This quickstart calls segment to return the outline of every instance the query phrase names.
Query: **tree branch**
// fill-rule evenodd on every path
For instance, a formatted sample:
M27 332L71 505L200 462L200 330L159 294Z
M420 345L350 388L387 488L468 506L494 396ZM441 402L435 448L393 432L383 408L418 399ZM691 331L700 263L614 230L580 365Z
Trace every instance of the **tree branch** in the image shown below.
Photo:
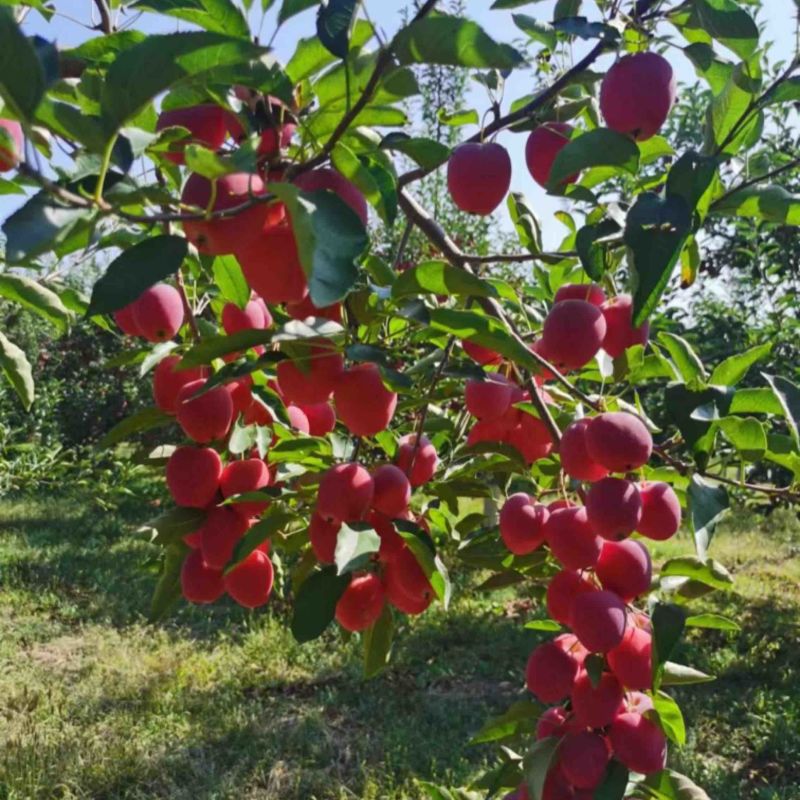
M106 0L94 0L94 3L100 15L100 23L97 27L106 34L111 34L114 30L113 22L110 10Z
M709 213L713 212L714 208L733 195L739 192L784 173L800 166L800 157L789 162L762 175L757 176L729 189L712 203L709 208Z

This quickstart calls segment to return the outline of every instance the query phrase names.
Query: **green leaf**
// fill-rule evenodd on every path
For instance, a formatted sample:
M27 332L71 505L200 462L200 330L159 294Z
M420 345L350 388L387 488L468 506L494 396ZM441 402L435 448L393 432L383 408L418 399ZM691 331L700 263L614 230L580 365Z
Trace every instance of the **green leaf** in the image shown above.
M634 295L634 325L638 326L644 323L655 309L667 285L684 244L691 230L691 213L685 201L679 197L667 197L663 199L655 195L646 193L639 195L627 216L624 239L630 252L636 288Z
M690 667L672 662L667 662L664 666L663 678L661 682L662 686L668 686L687 685L710 682L715 680L715 677L706 674L700 671Z
M724 486L712 484L704 478L695 474L692 478L687 494L691 521L697 552L700 557L704 559L716 526L730 505L728 494Z
M664 665L674 650L683 632L685 625L686 612L682 607L671 604L657 603L651 615L653 631L652 638L652 654L653 686L656 690L661 682Z
M319 5L320 0L283 0L278 17L278 23L282 24L287 20L305 10L313 7Z
M440 295L457 295L481 297L497 297L497 292L491 284L476 276L442 261L427 261L408 269L399 275L392 287L392 296L397 298L424 293Z
M667 386L665 392L665 405L668 416L678 427L686 443L690 448L695 459L701 469L705 469L714 443L716 430L712 420L727 416L735 393L732 388L712 386L702 390L693 390L681 383L674 383ZM713 413L701 419L697 418L698 410L710 408Z
M386 603L378 620L364 632L363 643L364 678L371 678L380 673L389 664L394 634L394 623L392 611L390 605Z
M168 546L182 541L183 537L200 529L206 518L206 512L201 509L175 507L145 524L142 529L152 529L157 531L152 543L164 546Z
M771 376L763 373L773 392L775 397L782 407L791 433L796 444L800 447L800 387L785 378L778 376Z
M543 709L537 702L527 699L515 702L505 713L488 720L478 732L470 739L469 744L474 745L505 740L523 734L531 734L535 731L536 725Z
M12 9L0 6L0 41L3 45L0 49L0 94L5 102L22 119L30 121L45 92L45 76L42 64L31 41L25 36L15 20Z
M101 106L108 134L112 134L126 122L134 117L156 96L185 78L192 77L198 78L216 68L242 64L252 59L264 58L264 49L247 40L210 32L187 32L162 35L152 35L137 45L120 53L108 70L101 97Z
M513 14L512 18L517 27L530 37L529 38L542 44L549 50L554 50L557 44L558 39L556 29L548 23L542 22L530 16L522 14Z
M605 166L614 167L616 171L625 171L634 175L638 172L640 152L636 144L627 136L605 128L598 128L578 135L560 150L552 165L548 185L549 189L558 188L566 179L590 167Z
M689 616L686 620L686 627L691 627L707 629L713 629L736 632L741 630L740 625L734 621L722 615L711 613L704 613L702 614Z
M2 227L6 237L5 259L10 264L25 263L44 253L49 253L70 238L83 222L89 222L95 213L89 209L75 208L64 206L45 192L39 192L28 200L25 204L5 220ZM89 239L87 231L86 245Z
M736 449L743 459L749 461L758 461L762 459L767 448L767 436L763 424L755 418L727 417L719 420L718 424L724 435Z
M34 384L31 366L24 352L7 338L4 334L0 331L0 367L9 382L16 392L26 411L30 410L34 400Z
M753 186L725 195L711 205L710 213L725 216L737 216L785 225L800 226L800 194L793 194L781 186Z
M702 362L689 343L682 337L665 331L660 333L658 337L659 342L667 349L684 382L700 381L705 382L707 374Z
M512 69L524 61L523 56L511 46L497 43L478 25L473 21L445 15L440 15L415 21L398 32L391 46L401 65L418 63L480 68Z
M94 285L87 315L111 313L124 307L139 297L145 290L171 275L179 271L188 251L187 240L176 235L161 235L146 239L126 250L111 263L105 273Z
M553 14L554 21L559 21L567 18L576 16L578 13L582 4L582 0L557 0Z
M526 629L553 632L562 630L562 626L557 621L546 619L540 620L533 620L526 623L523 627ZM520 577L519 573L510 573L510 576L516 578ZM513 583L518 582L518 580L514 580ZM512 582L509 577L509 583L512 583ZM480 587L484 588L485 584Z
M657 800L711 800L706 792L696 785L687 777L671 770L665 770L646 777L643 785L651 788L657 792Z
M287 512L279 506L271 505L262 515L259 521L249 529L245 535L237 543L232 556L225 568L226 575L232 570L251 553L274 534L286 527L288 523L295 519L294 515Z
M692 5L696 13L696 17L705 32L744 60L752 56L758 46L759 31L757 25L749 14L732 0L693 0Z
M350 575L337 575L335 566L328 566L310 576L301 586L296 596L291 626L292 634L298 642L303 643L319 637L334 619L336 604L349 584Z
M373 528L355 528L343 523L339 531L335 551L335 562L338 575L343 575L360 569L370 562L380 548L380 537Z
M760 87L760 82L749 75L745 64L738 64L732 72L723 90L713 98L707 110L706 127L706 152L713 152L724 144L750 107ZM749 131L746 125L724 145L721 152L731 155L739 150Z
M686 577L717 589L726 591L730 590L733 584L733 580L729 573L722 564L710 558L702 558L695 556L683 556L668 560L662 567L660 573L661 577L674 576Z
M332 160L334 167L357 187L387 225L391 226L396 216L398 202L396 177L375 159L364 155L359 156L340 142L336 144L332 156Z
M354 211L331 191L301 192L291 184L273 183L268 188L286 204L295 234L301 263L308 279L311 300L319 308L344 300L359 276L356 261L368 245L368 237L364 226Z
M448 160L451 150L443 144L433 139L422 137L412 137L402 132L393 132L386 135L381 142L380 148L400 152L409 157L425 170L433 170Z
M131 5L133 9L147 10L184 20L207 30L238 37L249 38L250 33L246 18L240 9L235 6L231 0L138 0Z
M159 579L152 598L149 617L152 622L162 619L181 597L180 575L182 566L189 549L183 542L176 542L167 547Z
M610 259L607 248L602 244L598 244L598 241L619 232L619 225L614 220L606 219L598 223L586 225L577 231L575 238L575 246L584 269L593 280L600 280L608 269Z
M629 778L629 771L625 766L616 760L612 760L602 783L593 793L592 800L624 800Z
M59 296L49 289L30 278L19 275L4 273L0 273L0 297L18 303L25 308L32 311L52 324L62 333L66 331L73 317L72 313L64 306Z
M173 417L154 407L149 407L136 412L116 425L102 437L98 443L100 449L108 448L128 438L135 433L164 426L173 422Z
M728 411L732 414L738 414L759 413L777 415L784 415L784 409L771 388L758 388L746 388L738 389L734 394Z
M460 108L448 111L442 107L437 113L437 117L439 121L451 127L461 127L467 125L479 123L479 116L477 110Z
M320 6L317 16L316 28L318 37L322 44L334 55L343 59L347 57L349 49L349 32L357 6L356 0L328 0Z
M696 72L706 80L714 94L718 94L723 90L729 79L733 69L733 65L717 58L712 46L704 42L696 42L684 48L684 52L694 65Z
M680 708L674 699L661 690L653 695L654 708L658 716L662 728L669 739L679 746L683 746L686 741L686 731L684 719Z
M212 265L212 271L215 283L219 289L222 297L226 301L234 303L241 308L245 307L250 298L250 289L245 279L239 264L234 255L216 256Z
M523 762L525 782L533 800L542 800L544 783L560 742L557 737L548 737L536 742L526 754Z
M300 40L294 53L284 69L293 85L317 73L327 66L333 63L336 59L315 36ZM364 20L358 20L353 28L350 45L352 49L359 49L373 37L374 33L372 25ZM316 1L312 4L317 5Z
M752 365L765 358L771 353L773 343L769 342L749 349L744 352L729 357L716 366L711 375L710 383L716 385L734 386L744 378Z

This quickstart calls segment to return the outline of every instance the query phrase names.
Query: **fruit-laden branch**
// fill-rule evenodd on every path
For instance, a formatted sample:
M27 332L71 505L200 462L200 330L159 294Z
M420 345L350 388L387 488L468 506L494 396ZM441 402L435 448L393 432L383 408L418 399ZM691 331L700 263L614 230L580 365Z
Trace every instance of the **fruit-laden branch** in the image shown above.
M493 122L465 141L465 143L480 143L488 137L528 118L560 94L562 90L571 83L576 76L587 69L607 50L613 47L612 43L600 41L580 60L545 88L528 103L515 111L497 118ZM437 168L416 168L399 177L399 186L403 187L426 176ZM633 17L640 17L649 10L659 0L637 0L633 13Z
M385 73L394 64L394 56L390 45L381 50L370 78L356 101L342 118L318 154L310 160L299 165L287 173L287 180L291 180L298 175L320 166L327 161L340 139L344 136L358 116L367 106L376 92ZM435 7L439 0L427 0L419 9L409 24L419 21L429 14Z
M467 257L422 206L404 190L400 190L399 195L400 205L406 215L426 236L433 245L438 248L452 265L474 275L474 271ZM526 348L542 367L552 372L556 380L575 396L594 409L600 408L597 403L576 387L549 362L528 347L518 329L499 303L492 298L476 298L486 313L502 322L511 336L521 345ZM533 403L556 443L560 441L560 431L540 393L533 379L529 377L526 383Z

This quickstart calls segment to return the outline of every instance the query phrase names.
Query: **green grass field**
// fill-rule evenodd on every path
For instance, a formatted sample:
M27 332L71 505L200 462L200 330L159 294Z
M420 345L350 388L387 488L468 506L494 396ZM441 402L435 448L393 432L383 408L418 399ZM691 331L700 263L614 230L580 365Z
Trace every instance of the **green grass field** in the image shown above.
M329 800L424 797L414 777L451 786L468 784L494 756L491 748L464 746L488 715L503 710L520 695L526 654L545 635L526 630L506 612L509 594L476 596L461 591L449 612L431 611L401 631L390 670L368 683L361 681L358 646L331 633L311 645L297 646L286 628L285 608L249 615L226 603L210 609L182 608L162 626L147 625L145 617L154 578L143 568L152 549L133 535L136 523L154 514L133 502L116 512L94 510L87 499L75 498L0 502L0 799L13 800L48 798L117 798ZM706 787L713 800L797 800L800 796L800 558L800 527L786 515L764 523L758 531L730 526L713 542L713 554L735 572L736 592L715 600L712 608L735 618L743 627L740 635L709 631L693 634L676 659L720 676L718 682L679 691L690 732L686 748L671 753L672 764ZM657 550L656 561L692 548L686 536Z

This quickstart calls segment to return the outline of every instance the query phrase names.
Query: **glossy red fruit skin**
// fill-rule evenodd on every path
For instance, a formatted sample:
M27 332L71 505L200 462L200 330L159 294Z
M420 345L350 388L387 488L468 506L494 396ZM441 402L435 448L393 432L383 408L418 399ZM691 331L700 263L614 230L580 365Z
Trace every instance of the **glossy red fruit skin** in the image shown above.
M197 508L205 508L217 497L223 468L219 454L211 448L199 448L186 446L177 448L168 459L166 467L166 482L171 495L178 506Z
M681 510L680 501L670 485L662 482L645 482L638 485L642 501L642 514L637 528L638 532L650 539L658 541L663 541L669 539L679 530L681 521Z
M586 432L590 422L590 418L581 418L571 423L563 432L559 450L562 469L573 479L589 482L596 482L608 476L608 469L594 461L589 457L586 439Z
M548 428L542 420L523 411L519 416L519 423L508 432L507 441L520 452L526 464L530 465L543 458L547 457L553 448L553 442Z
M0 173L14 169L20 162L24 149L24 139L21 126L18 121L9 119L0 119L0 129L2 129L7 133L11 140L11 149L4 144L0 145Z
M373 574L363 574L354 576L337 603L335 614L337 620L344 629L353 632L365 630L377 621L382 613L385 602L385 591L382 583L378 576Z
M335 303L331 305L323 307L316 307L308 295L305 298L297 302L286 304L286 311L292 319L304 320L311 317L328 319L335 322L341 322L342 318L342 308L340 303Z
M543 505L534 502L530 496L524 493L517 493L508 498L501 509L499 517L499 526L502 539L509 551L516 555L524 555L532 552L542 545L545 539L544 527L549 515L547 508Z
M391 518L399 518L407 511L411 496L411 485L405 473L398 467L392 464L384 464L375 469L372 474L374 485L374 493L372 503L373 509Z
M210 511L203 526L200 530L200 551L206 565L212 569L223 570L230 560L232 556L236 545L250 526L249 522L228 507L221 506Z
M509 379L498 373L489 373L484 380L471 379L466 382L464 399L466 407L470 414L478 419L490 421L502 417L508 410L512 401L514 385Z
M554 640L540 645L531 653L526 666L526 686L541 702L550 704L560 702L570 695L574 681L581 665L580 659L560 646Z
M285 208L282 204L273 202L252 203L253 198L265 193L266 189L260 176L246 173L235 173L217 179L212 211L223 211L251 203L248 207L231 216L208 219L185 221L183 225L186 236L200 252L212 255L238 254L240 248L247 246L259 237L266 228L280 223L285 220ZM182 203L199 208L204 211L208 208L212 195L212 182L193 173L188 179L182 193Z
M641 518L642 510L642 501L636 484L620 478L606 477L593 484L586 495L586 508L589 521L595 533L608 540L618 541L627 537L635 530Z
M381 377L378 367L371 362L353 366L343 372L334 390L334 402L338 418L353 435L360 436L372 436L386 429L393 418L397 403L397 395L386 388Z
M183 596L187 601L197 604L209 604L217 601L225 593L225 589L221 570L213 570L205 565L200 550L194 549L186 556L181 569L181 588Z
M604 289L597 284L593 283L587 284L563 284L557 291L553 300L554 304L563 301L572 299L585 301L601 308L606 301L606 295Z
M434 591L428 579L414 554L407 546L403 546L391 557L386 561L383 574L387 600L397 608L407 614L415 615L421 613L429 607L434 597Z
M318 561L323 564L333 564L335 560L335 550L341 525L338 521L328 521L318 514L313 512L310 519L308 533L312 549Z
M464 339L461 344L466 354L477 363L483 366L492 366L502 363L502 356L494 351L476 343Z
M302 404L299 406L305 415L308 421L309 429L308 433L312 436L321 437L325 436L333 431L336 425L336 418L335 411L329 403L325 402L310 404Z
M538 741L553 736L561 736L565 731L565 724L567 720L567 713L559 706L552 706L544 711L537 721L536 732L536 737Z
M164 157L175 164L181 165L185 164L184 149L187 144L198 144L212 150L218 150L223 144L227 136L225 120L225 110L218 106L211 104L203 104L195 106L164 111L160 114L156 123L156 133L168 127L178 126L189 129L190 133L186 138L176 141L170 146L175 149L164 153Z
M252 458L230 462L225 468L220 478L220 487L223 497L227 499L235 495L259 490L268 486L270 482L270 474L266 464L261 459ZM269 501L249 501L240 503L233 503L229 506L237 513L247 519L257 516L263 513L269 505Z
M259 330L269 327L272 323L272 318L265 305L254 299L249 301L243 309L234 303L226 303L222 310L221 321L226 334L230 335L245 330Z
M600 554L602 546L602 539L594 533L584 507L573 507L557 509L551 513L545 525L544 533L553 555L568 569L579 570L594 567Z
M205 378L206 369L202 367L197 367L181 370L176 368L181 364L182 358L176 355L169 355L160 361L154 370L153 377L153 393L156 406L165 413L172 414L176 413L177 396L185 384Z
M600 92L600 108L607 127L615 131L631 136L638 141L643 141L652 137L661 129L675 101L677 93L676 78L668 61L658 54L650 52L642 52L622 57L610 68L602 82Z
M237 246L236 256L249 286L255 291L268 303L274 304L302 302L308 295L308 286L306 277L301 264L296 241L291 225L286 222L267 226L258 236Z
M113 317L117 325L123 333L130 336L139 337L142 335L136 322L134 316L134 303L132 303L113 313Z
M432 479L438 466L439 461L436 449L427 437L423 434L418 447L415 447L416 441L416 434L407 434L399 440L395 461L398 467L408 476L412 487L417 487L423 485Z
M623 601L628 602L648 591L652 580L652 567L649 552L639 541L627 540L622 542L605 541L595 569L598 578L604 588L619 595Z
M233 420L233 402L229 391L223 386L217 386L199 397L193 397L205 383L205 378L184 385L178 394L176 404L176 417L179 424L188 437L199 443L207 443L221 439L227 435Z
M313 404L326 402L331 396L344 371L344 359L331 343L321 340L310 344L298 360L286 359L278 363L276 372L279 388L286 402L298 404Z
M626 713L618 716L609 728L609 737L616 757L626 766L633 771L646 775L658 772L666 766L667 748L666 738L660 728L646 717L635 713Z
M298 406L290 403L286 408L291 428L303 434L309 434L310 426L308 419L302 409Z
M588 673L583 669L577 677L572 690L571 698L573 711L576 719L576 723L584 727L597 728L603 728L610 724L616 716L624 710L624 693L622 685L612 673L602 672L597 686L593 685Z
M369 509L374 493L374 483L370 473L362 466L352 462L331 467L322 477L318 490L316 511L323 519L340 522L356 521L363 518Z
M613 472L630 472L638 469L646 464L652 452L652 436L642 421L637 417L626 412L606 412L591 419L586 435L587 450L591 458Z
M296 128L295 124L287 122L280 126L272 127L267 129L262 132L257 152L260 157L268 159L272 159L279 155L281 150L286 149L290 144Z
M274 568L268 556L262 550L254 550L230 571L224 577L224 586L229 595L241 606L252 609L266 604L272 591L274 579Z
M603 343L603 349L613 358L619 357L630 347L637 345L645 346L649 340L650 326L648 321L636 328L632 325L633 303L630 295L619 295L608 300L600 306L607 325L606 333Z
M562 624L569 625L571 620L573 603L577 595L585 592L596 591L597 587L574 570L564 569L555 575L548 584L546 599L547 607L549 616Z
M183 324L185 311L182 299L178 291L173 287L166 284L158 284L145 290L133 304L133 317L135 326L146 340L152 342L160 342L172 339L178 332Z
M559 152L568 144L574 127L566 123L556 122L546 122L533 130L526 141L525 153L526 163L529 171L534 180L544 188L548 188L549 180L553 164ZM561 183L569 184L577 181L579 175L575 174L568 177Z
M336 194L357 214L363 225L367 226L368 218L368 206L365 197L356 186L337 171L324 167L303 173L294 180L294 184L304 192L313 192L323 190L329 190Z
M448 162L447 173L448 190L453 201L460 210L482 216L490 215L500 204L510 188L512 168L511 160L507 150L497 143L464 143L454 150Z
M608 652L607 659L609 666L619 680L627 689L643 691L650 689L652 685L652 639L650 634L640 628L629 626L626 631L622 641L617 647Z
M612 592L603 590L595 592L579 594L574 601L571 618L571 627L581 644L590 652L603 653L610 651L622 642L626 628L627 620L625 605L619 597Z
M558 766L554 766L548 773L543 788L542 800L574 800L575 796L575 790L569 783Z
M606 332L606 323L602 313L598 307L582 300L565 300L555 304L546 317L542 332L543 355L557 366L561 366L567 369L580 369L593 359L602 345Z
M606 738L598 734L586 731L568 734L563 741L559 750L559 764L564 775L573 786L580 789L593 789L601 783L610 759L610 752Z

